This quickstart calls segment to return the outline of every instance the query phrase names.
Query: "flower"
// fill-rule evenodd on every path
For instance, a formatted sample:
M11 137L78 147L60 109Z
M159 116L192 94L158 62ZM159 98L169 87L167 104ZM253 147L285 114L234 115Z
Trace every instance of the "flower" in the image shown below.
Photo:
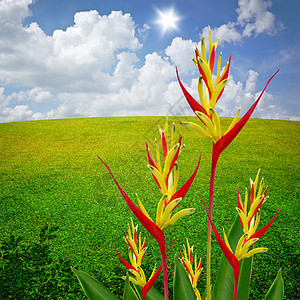
M147 236L146 234L142 244L141 233L139 235L139 240L137 236L137 232L138 226L135 226L131 218L132 234L128 223L128 234L125 233L125 241L129 247L129 254L130 264L120 255L115 247L116 252L123 264L134 277L129 276L129 280L135 284L141 286L142 288L143 299L145 299L148 292L151 288L161 272L162 268L162 264L156 271L156 265L153 270L147 282L145 274L141 266L142 261L144 257L146 249L146 242ZM124 279L127 277L121 277Z
M265 233L269 228L277 216L279 208L271 221L261 229L256 232L260 218L260 207L266 199L266 190L263 194L263 179L261 182L256 196L259 171L254 182L250 179L251 186L250 207L248 214L247 211L248 199L246 191L245 201L243 206L240 200L240 194L238 198L238 207L237 209L244 232L237 244L235 251L233 251L223 228L224 240L221 237L212 221L210 216L209 216L205 202L202 200L208 215L209 221L212 227L212 229L219 245L224 255L232 267L234 272L235 283L234 290L234 299L236 299L240 265L240 261L245 258L248 258L258 253L266 252L268 249L263 247L250 249ZM258 216L254 216L257 212Z
M188 180L183 185L183 186L176 191L179 173L177 160L181 146L181 138L179 138L176 149L171 148L167 148L167 139L163 137L166 136L168 120L166 122L165 130L161 132L163 148L165 160L165 164L164 169L159 168L158 162L155 162L147 144L146 145L148 155L149 163L148 167L150 168L154 177L162 192L164 193L157 206L156 221L155 223L146 210L138 195L137 200L140 208L137 207L120 186L113 175L107 164L98 156L102 163L106 166L127 204L132 211L150 234L160 243L162 239L164 228L175 223L179 219L184 216L194 213L197 209L191 208L183 209L172 216L171 215L175 208L177 207L184 197L189 189L195 177L199 167L200 161L200 156L195 170ZM164 185L167 180L168 184L168 188L166 191ZM174 166L174 178L171 173ZM172 137L171 146L174 140L173 136ZM174 128L172 132L176 132Z
M163 195L167 193L169 198L170 198L175 194L177 187L179 176L178 157L185 145L181 145L182 139L180 135L176 144L176 128L175 123L172 124L170 145L168 145L168 117L167 115L164 130L159 126L159 130L162 142L162 147L164 163L163 169L162 167L159 146L157 141L155 138L156 156L156 162L147 143L146 144L147 153L149 162L148 167L151 171L153 176ZM174 177L172 173L174 167Z
M134 226L133 220L131 218L132 234L131 235L131 231L128 223L128 233L127 235L125 231L125 240L129 247L130 248L129 255L132 266L136 268L140 267L145 254L146 248L146 240L147 236L146 234L142 245L141 237L141 233L140 232L139 238L139 242L138 244L137 233L138 225Z
M199 51L196 47L196 58L193 59L200 72L198 87L200 102L199 104L188 92L184 87L179 77L178 70L176 70L178 81L183 92L190 106L196 115L201 120L202 125L191 122L182 122L181 124L186 127L194 129L206 138L212 140L214 148L214 156L217 158L220 154L233 140L244 126L252 114L270 81L276 75L279 70L269 79L265 87L255 102L241 119L238 121L240 109L238 111L232 122L224 134L221 131L221 125L219 117L215 109L217 103L221 96L228 81L228 77L231 59L231 55L221 75L221 65L222 53L220 53L217 66L217 73L215 81L213 83L213 71L215 60L215 54L218 42L212 43L212 37L210 27L209 30L209 50L208 61L206 57L205 42L204 37L202 37L201 44L201 56Z
M201 273L202 269L202 254L198 264L197 259L196 252L193 258L193 246L191 248L187 239L187 250L184 244L183 247L183 256L181 253L181 261L189 275L190 280L195 293L196 294L197 300L201 300L201 297L200 293L197 288L197 284L199 280ZM194 263L194 270L193 267L193 261Z
M279 207L277 212L271 221L261 229L258 231L256 231L258 227L260 220L260 215L261 215L260 211L262 204L266 202L269 196L266 196L267 190L263 192L264 186L264 179L262 178L258 188L258 180L260 171L259 169L254 181L250 178L251 193L250 194L250 201L248 204L248 193L247 188L245 194L245 199L244 204L242 204L241 197L238 192L238 207L236 208L239 215L241 225L245 234L247 234L245 241L252 239L257 239L261 238L271 225L275 219L279 211Z
M251 190L250 197L250 203L248 203L248 193L247 188L245 194L245 199L244 204L242 203L240 193L238 193L238 204L237 211L239 215L241 224L243 228L244 234L248 233L250 236L255 233L259 223L260 219L260 208L264 202L269 198L266 196L267 190L263 191L264 183L264 179L261 180L258 191L257 190L258 179L260 171L259 169L254 183L251 178L250 181ZM249 205L249 211L247 210ZM257 191L257 196L256 194Z

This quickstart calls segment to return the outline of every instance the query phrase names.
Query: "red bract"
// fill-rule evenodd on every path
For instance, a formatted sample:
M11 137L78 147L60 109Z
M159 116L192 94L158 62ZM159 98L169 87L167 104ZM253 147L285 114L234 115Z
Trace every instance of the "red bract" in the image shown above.
M245 125L251 116L253 112L261 98L268 85L273 78L279 71L278 69L273 76L269 79L263 90L257 99L254 103L245 114L234 126L234 127L221 137L213 146L217 156L219 156L225 149L234 139L242 129Z

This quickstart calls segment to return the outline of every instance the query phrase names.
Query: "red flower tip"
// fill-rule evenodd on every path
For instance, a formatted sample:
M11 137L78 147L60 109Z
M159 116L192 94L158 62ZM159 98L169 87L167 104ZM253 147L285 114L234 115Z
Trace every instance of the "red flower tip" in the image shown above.
M123 190L118 183L112 173L107 164L98 156L100 160L105 166L111 175L118 188L127 204L131 210L145 228L160 244L160 242L163 234L163 230L162 230L152 221L146 216L143 213L134 203Z

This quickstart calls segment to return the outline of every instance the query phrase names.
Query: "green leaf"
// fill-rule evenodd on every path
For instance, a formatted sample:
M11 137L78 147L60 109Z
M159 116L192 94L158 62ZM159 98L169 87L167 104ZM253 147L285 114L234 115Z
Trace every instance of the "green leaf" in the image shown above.
M157 291L153 286L149 291L147 295L146 300L164 300L164 296ZM139 294L140 298L141 300L142 298L142 287L138 285L134 285L138 294Z
M265 300L282 300L284 297L284 284L283 279L281 273L281 269L280 269L277 274L276 278L268 291L264 299Z
M118 299L114 294L109 291L98 281L94 278L88 274L82 271L77 270L71 267L72 271L74 272L78 279L82 288L90 300L116 300Z
M185 270L183 265L179 262L178 258L175 257L175 276L174 274L173 299L176 300L195 300L196 298L191 282L186 271Z
M233 300L234 284L234 274L233 270L231 266L223 254L222 253L219 268L215 284L213 289L212 300L222 299L223 300ZM242 260L240 266L240 272L239 279L238 292L237 299L248 299L249 297L250 281L253 261L253 257ZM238 242L243 233L243 230L239 220L239 217L237 216L230 230L228 237L228 239L232 249L235 249Z
M134 290L132 288L130 284L129 276L127 272L127 274L125 282L125 286L124 291L123 300L139 300L139 298L136 294Z

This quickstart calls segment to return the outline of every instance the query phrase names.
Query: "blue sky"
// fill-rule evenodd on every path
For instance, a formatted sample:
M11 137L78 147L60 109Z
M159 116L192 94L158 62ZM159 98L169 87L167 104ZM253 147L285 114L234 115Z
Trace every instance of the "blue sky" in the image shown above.
M141 1L135 0L84 0L65 1L57 0L0 0L0 122L61 118L137 115L193 115L183 97L175 76L176 66L186 87L197 99L197 81L199 74L191 60L202 35L207 36L207 25L211 27L214 41L219 38L217 53L223 52L223 67L231 54L230 80L216 108L220 116L233 116L239 107L245 112L254 101L270 76L280 67L280 71L272 81L253 117L278 119L299 120L300 21L297 15L300 5L299 0L239 0L233 1L214 0ZM172 10L177 21L164 31L160 16L167 15Z

